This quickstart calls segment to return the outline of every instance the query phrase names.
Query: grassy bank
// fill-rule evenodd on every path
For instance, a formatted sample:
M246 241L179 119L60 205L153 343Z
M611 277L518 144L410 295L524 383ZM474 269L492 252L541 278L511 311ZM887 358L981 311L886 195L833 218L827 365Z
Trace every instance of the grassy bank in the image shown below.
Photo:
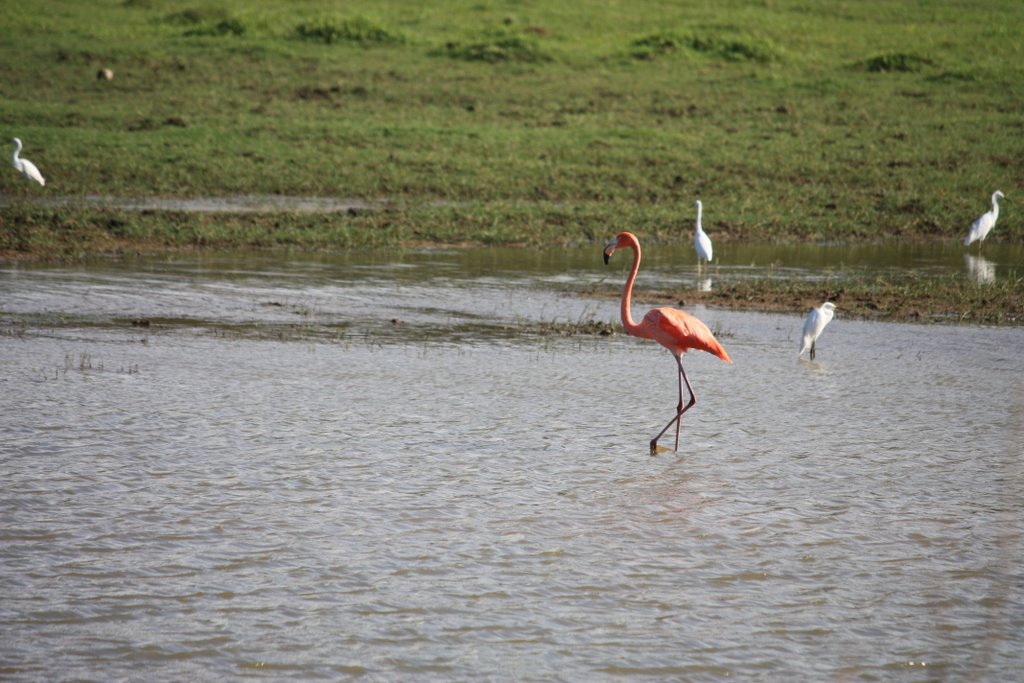
M678 231L690 225L692 199L701 197L713 217L707 227L717 239L800 239L955 238L982 209L996 187L1013 199L1020 187L1024 141L1024 6L1017 2L920 3L868 1L836 8L799 2L577 3L563 7L525 0L431 3L416 8L402 2L284 2L117 0L95 3L43 0L9 7L0 30L0 127L26 141L25 153L50 179L46 189L27 185L9 169L0 180L3 195L25 201L42 194L191 197L272 194L390 199L421 207L444 200L470 207L460 215L414 208L401 214L407 232L446 235L438 226L447 222L460 240L528 242L530 225L544 215L561 223L563 239L581 240L594 230ZM993 239L1022 239L1024 226L1008 209ZM7 206L3 222L32 220L39 213ZM341 233L359 231L367 219L341 217ZM487 215L509 220L496 238ZM112 81L95 78L101 67L113 70ZM206 218L168 217L166 225ZM327 223L308 217L310 231Z

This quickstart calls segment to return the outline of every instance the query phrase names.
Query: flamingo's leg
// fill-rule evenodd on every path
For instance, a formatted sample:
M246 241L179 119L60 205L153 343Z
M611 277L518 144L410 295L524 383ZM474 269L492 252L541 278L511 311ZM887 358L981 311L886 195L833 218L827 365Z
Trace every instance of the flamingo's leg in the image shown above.
M677 413L650 443L650 449L652 455L657 453L657 442L674 423L676 427L675 451L678 451L679 439L679 435L682 415L696 404L696 398L682 365L681 356L677 356L676 359L679 371L679 401L677 405ZM684 408L682 389L684 382L691 397L688 403Z

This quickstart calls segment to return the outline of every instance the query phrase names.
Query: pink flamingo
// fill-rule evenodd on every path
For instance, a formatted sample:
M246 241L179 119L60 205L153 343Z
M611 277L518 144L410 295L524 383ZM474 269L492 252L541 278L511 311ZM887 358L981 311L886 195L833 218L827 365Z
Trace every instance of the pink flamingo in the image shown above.
M641 251L638 239L631 232L622 232L604 248L604 258L606 265L616 249L629 248L634 250L633 264L624 288L621 303L621 321L627 333L634 336L655 340L671 352L677 362L679 377L679 400L675 415L650 443L651 455L659 451L657 442L674 423L676 427L674 450L678 451L681 416L696 404L696 398L682 364L682 354L691 349L703 350L731 363L730 357L703 322L684 311L669 307L661 307L650 310L639 324L633 321L630 310L631 293L641 260ZM682 389L684 382L690 395L689 403L684 407Z

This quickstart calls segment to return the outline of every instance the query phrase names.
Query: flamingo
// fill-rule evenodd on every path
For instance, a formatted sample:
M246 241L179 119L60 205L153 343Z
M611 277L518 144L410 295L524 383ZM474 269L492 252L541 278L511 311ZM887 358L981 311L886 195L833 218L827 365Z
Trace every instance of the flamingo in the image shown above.
M20 139L16 137L11 140L15 147L12 156L12 164L17 171L25 178L36 182L45 187L45 180L36 166L29 160L19 158L19 154L22 149L22 143Z
M972 224L964 241L966 247L975 241L983 242L989 233L995 226L999 213L998 199L1004 197L1003 193L997 190L991 197L992 209L978 217Z
M604 248L604 258L606 265L616 249L629 248L634 250L632 268L625 284L621 301L621 321L628 334L656 341L670 351L677 363L679 380L679 400L675 415L650 443L651 455L659 452L657 442L674 423L676 427L675 438L675 451L678 451L681 416L696 404L696 398L682 364L682 355L690 349L704 350L731 364L730 357L703 322L686 312L670 307L661 307L650 310L638 324L632 319L630 309L631 292L638 272L641 258L640 244L636 236L629 232L622 232ZM684 408L682 387L684 383L691 397Z
M809 351L809 356L812 361L815 357L815 343L817 339L834 316L835 304L831 302L826 302L817 308L813 308L806 317L803 329L801 346L798 356Z
M707 233L703 230L701 222L702 212L702 202L697 199L694 203L697 211L695 225L694 244L698 259L698 270L700 269L701 259L709 264L713 257L713 250L711 241Z

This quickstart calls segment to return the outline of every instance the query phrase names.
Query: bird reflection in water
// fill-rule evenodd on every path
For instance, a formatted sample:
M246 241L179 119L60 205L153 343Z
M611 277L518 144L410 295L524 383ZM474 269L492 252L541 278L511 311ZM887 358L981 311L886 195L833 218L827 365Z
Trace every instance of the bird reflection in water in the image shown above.
M964 263L968 276L973 277L978 284L988 284L994 282L996 278L996 273L995 264L981 255L973 255L968 253L964 253Z

